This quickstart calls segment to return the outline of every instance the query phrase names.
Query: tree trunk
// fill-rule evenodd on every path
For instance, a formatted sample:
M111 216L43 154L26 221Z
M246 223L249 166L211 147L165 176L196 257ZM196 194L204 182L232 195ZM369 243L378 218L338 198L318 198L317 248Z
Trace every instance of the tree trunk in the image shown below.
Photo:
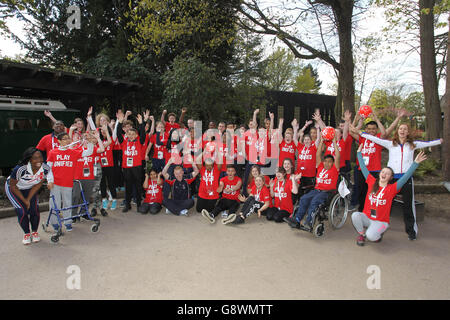
M449 78L450 72L450 59L447 59L447 66L446 64L447 71L446 86L444 112L444 133L443 140L444 138L442 155L443 157L443 180L449 182L450 180L450 76ZM450 33L449 31L447 43L448 51L446 52L450 52ZM448 23L450 29L450 14L449 16Z
M426 126L427 139L432 140L440 138L442 135L442 121L440 104L438 90L438 84L436 72L436 59L434 39L434 19L433 8L435 4L435 0L419 0L420 20L420 48L421 70L425 102ZM440 149L436 147L432 149L433 151L432 156L436 159L440 159ZM422 9L430 8L430 13L426 14L422 13Z
M338 84L336 101L335 110L335 114L336 124L338 124L338 119L340 120L342 116L342 92L340 83L339 78L339 76L338 77ZM339 75L339 73L337 74Z
M352 42L352 22L354 2L353 0L340 0L333 8L337 25L340 49L340 64L339 77L340 79L339 84L341 89L343 109L349 110L355 115L355 97L354 74L354 66Z

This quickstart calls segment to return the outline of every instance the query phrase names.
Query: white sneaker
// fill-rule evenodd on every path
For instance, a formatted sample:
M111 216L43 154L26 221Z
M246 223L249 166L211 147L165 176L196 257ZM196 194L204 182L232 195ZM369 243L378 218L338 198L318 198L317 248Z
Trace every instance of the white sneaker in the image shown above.
M188 216L188 211L189 210L185 209L181 211L180 210L180 215L184 216Z
M22 241L24 245L28 245L31 244L31 234L27 233L29 234L25 234L23 238L23 241Z
M166 212L165 210L166 214L171 214L170 210L166 208Z
M214 223L215 222L215 218L205 209L204 208L201 212L202 216L211 223Z
M32 242L35 243L36 243L40 241L40 237L38 232L34 232L31 234Z

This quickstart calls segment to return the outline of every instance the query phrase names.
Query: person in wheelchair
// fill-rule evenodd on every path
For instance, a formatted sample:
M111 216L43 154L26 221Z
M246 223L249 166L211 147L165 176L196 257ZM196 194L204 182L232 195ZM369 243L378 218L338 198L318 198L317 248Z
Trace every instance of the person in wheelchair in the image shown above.
M321 137L320 140L316 155L316 168L317 166L316 183L314 189L304 195L300 199L299 206L296 212L289 218L284 218L284 221L294 228L300 228L309 232L312 228L313 219L312 215L320 205L325 203L329 199L331 194L337 187L337 183L339 175L340 157L340 153L336 141L336 135L332 141L335 151L335 158L331 154L324 156L324 160L322 162L322 152L324 145ZM305 214L307 214L307 218L303 225L300 224Z

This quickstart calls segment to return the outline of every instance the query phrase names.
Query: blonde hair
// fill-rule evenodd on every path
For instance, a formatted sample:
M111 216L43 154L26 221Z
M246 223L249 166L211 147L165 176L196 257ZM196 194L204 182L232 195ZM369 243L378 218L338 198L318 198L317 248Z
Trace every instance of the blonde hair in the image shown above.
M103 116L107 121L109 124L110 120L109 116L103 113L101 113L96 116L96 118L95 123L97 127L100 127L100 120Z

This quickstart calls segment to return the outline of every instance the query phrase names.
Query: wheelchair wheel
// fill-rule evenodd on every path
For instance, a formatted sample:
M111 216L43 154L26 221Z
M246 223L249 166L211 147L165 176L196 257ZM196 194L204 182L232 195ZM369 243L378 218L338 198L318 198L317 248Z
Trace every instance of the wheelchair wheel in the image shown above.
M333 198L330 204L329 209L329 219L331 223L331 225L334 229L338 229L342 227L345 223L347 218L348 212L348 208L349 204L347 198L342 198L338 192Z
M55 235L50 238L53 243L55 243L59 242L59 236Z
M98 232L99 226L96 224L95 224L91 226L91 232L95 233Z
M322 223L317 224L314 228L313 233L316 237L320 237L323 236L324 232L324 224Z

